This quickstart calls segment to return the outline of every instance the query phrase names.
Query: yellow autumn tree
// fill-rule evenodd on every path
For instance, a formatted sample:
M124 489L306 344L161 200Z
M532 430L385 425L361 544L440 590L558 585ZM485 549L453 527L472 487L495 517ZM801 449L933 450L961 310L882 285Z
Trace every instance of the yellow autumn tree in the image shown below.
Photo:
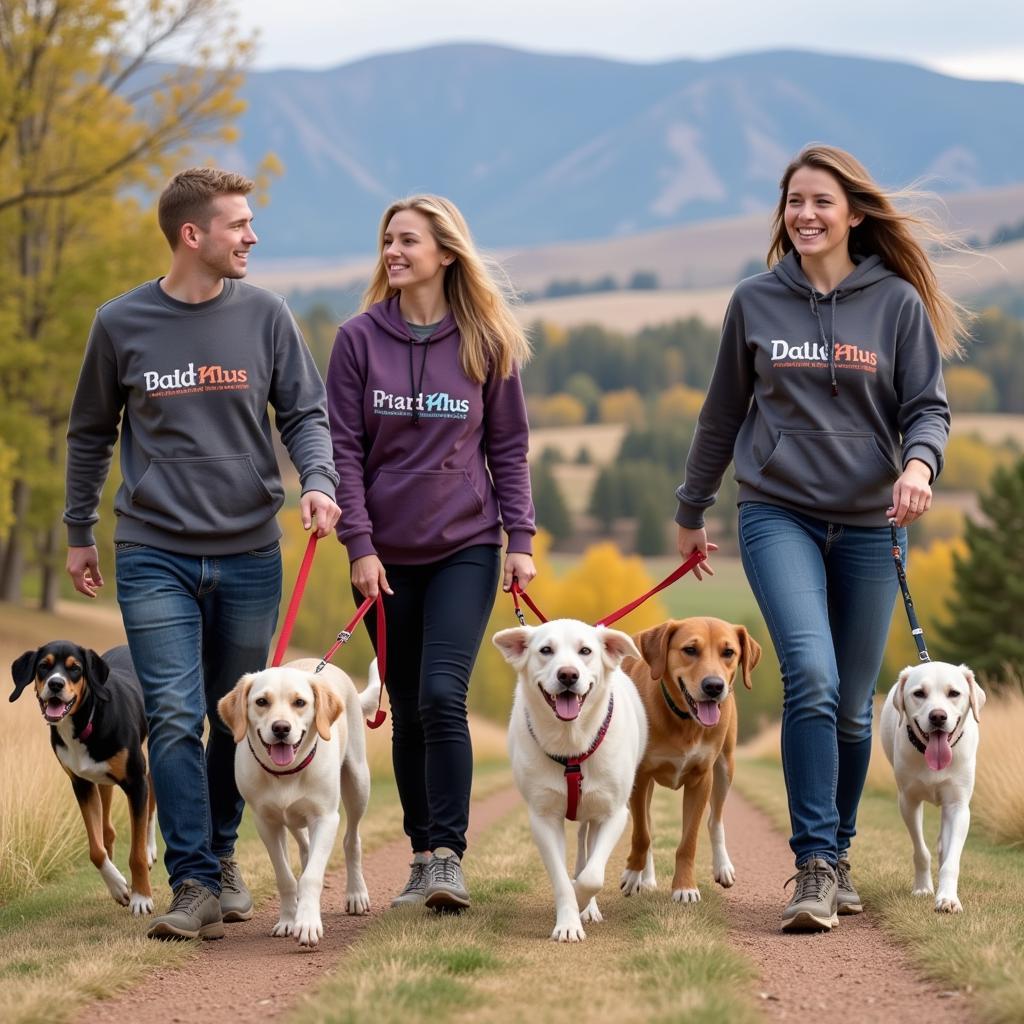
M644 401L635 389L631 388L606 392L601 398L599 404L599 420L603 423L622 423L632 426L643 426L646 422L646 409Z

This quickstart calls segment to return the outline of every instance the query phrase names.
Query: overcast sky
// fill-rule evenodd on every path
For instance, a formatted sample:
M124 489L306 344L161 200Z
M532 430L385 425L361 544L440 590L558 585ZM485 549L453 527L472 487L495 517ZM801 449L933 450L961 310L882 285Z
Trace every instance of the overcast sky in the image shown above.
M685 57L703 59L767 48L795 48L905 60L963 77L1024 81L1024 5L1016 0L880 0L802 2L793 0L629 0L351 0L237 0L240 27L261 31L257 68L305 67L325 68L370 55L453 41L484 41L533 50L597 55L641 63Z

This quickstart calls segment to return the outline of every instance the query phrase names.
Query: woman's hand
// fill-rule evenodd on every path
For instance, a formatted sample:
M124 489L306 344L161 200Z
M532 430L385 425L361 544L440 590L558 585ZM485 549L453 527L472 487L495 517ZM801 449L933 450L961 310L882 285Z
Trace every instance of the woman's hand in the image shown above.
M503 592L509 592L513 581L513 577L517 578L520 588L525 590L536 575L536 569L532 557L526 553L509 552L506 556L502 586Z
M684 563L695 551L699 551L705 556L705 560L698 563L693 570L693 574L698 581L702 580L704 572L709 576L714 576L714 571L707 560L708 553L718 551L718 546L708 542L706 530L702 528L694 530L679 526L677 544L679 553Z
M385 569L377 555L368 555L355 559L351 564L351 582L364 597L376 598L381 591L388 595L394 594L388 583Z
M886 512L887 517L896 521L896 525L902 527L914 522L930 509L932 501L931 478L931 470L923 460L911 459L893 487L893 502Z

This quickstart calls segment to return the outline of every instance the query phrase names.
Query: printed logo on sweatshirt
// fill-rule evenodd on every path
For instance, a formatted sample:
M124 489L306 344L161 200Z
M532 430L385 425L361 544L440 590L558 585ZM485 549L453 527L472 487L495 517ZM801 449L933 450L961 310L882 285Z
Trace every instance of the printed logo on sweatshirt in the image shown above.
M826 345L812 342L792 343L784 339L771 339L769 343L771 347L771 357L773 368L797 368L826 366L828 362L828 350ZM878 357L874 351L851 344L836 343L834 355L836 369L848 369L859 370L870 373L876 373Z
M469 410L469 398L459 399L453 398L446 392L438 392L427 394L419 393L414 400L410 395L396 395L378 388L372 391L373 407L374 414L385 416L390 415L409 415L415 410L419 411L421 418L438 418L466 420Z
M238 390L245 390L249 388L247 369L228 369L220 365L201 366L197 368L191 361L185 369L177 368L171 372L147 371L143 373L145 388L148 397L158 398L215 391Z

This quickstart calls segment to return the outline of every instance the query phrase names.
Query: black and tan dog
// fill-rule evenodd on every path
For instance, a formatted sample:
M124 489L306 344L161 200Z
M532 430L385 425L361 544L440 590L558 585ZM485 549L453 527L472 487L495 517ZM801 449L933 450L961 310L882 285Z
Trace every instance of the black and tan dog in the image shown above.
M54 641L34 651L28 651L11 664L15 688L9 699L14 702L31 683L45 721L49 724L53 751L69 777L86 826L91 859L116 902L129 907L134 915L150 914L154 908L148 871L156 856L154 801L142 745L147 735L142 693L127 646L116 647L102 655L67 641ZM115 831L110 819L112 787L117 784L128 796L132 830L130 855L131 887L113 862Z

